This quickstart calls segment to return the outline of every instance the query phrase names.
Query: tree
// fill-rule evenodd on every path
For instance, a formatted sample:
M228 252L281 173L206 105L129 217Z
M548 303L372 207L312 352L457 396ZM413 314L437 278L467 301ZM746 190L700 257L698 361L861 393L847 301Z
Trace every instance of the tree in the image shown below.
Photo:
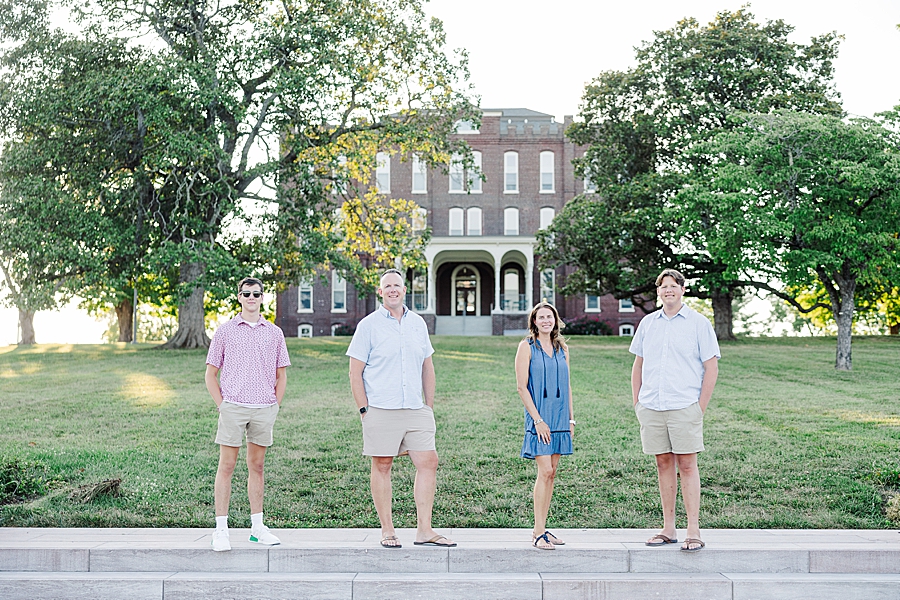
M770 290L804 313L820 307L829 310L837 323L838 333L835 367L840 370L852 369L851 335L855 309L860 295L873 302L900 275L900 148L890 131L872 119L856 119L847 123L836 117L779 110L773 114L738 117L738 128L717 134L693 151L707 158L706 185L697 184L680 191L681 203L695 207L695 213L710 215L706 228L685 219L684 231L697 231L702 243L714 246L716 255L725 257L730 268L727 276L739 281L742 273L757 272L803 290L821 284L828 298L804 305L784 289Z
M596 193L583 195L570 202L540 235L538 251L545 267L569 264L579 268L567 281L562 293L611 293L618 298L629 297L646 312L656 307L652 281L663 268L677 268L693 281L689 295L712 299L717 337L732 339L732 301L742 286L728 277L728 265L707 246L697 245L692 236L679 236L679 220L686 217L674 203L677 190L687 183L702 157L688 157L684 152L719 129L733 127L727 117L736 110L759 112L788 108L839 115L838 96L831 82L839 37L834 34L821 35L805 45L787 41L794 28L777 19L760 26L746 8L718 13L714 21L703 27L694 19L684 19L670 30L655 32L654 39L636 50L637 66L625 72L604 72L586 87L579 120L566 132L572 141L589 147L582 159L576 161L576 171L596 185Z
M80 256L83 252L82 241L93 236L96 226L93 219L65 194L61 193L56 181L49 178L28 177L11 179L0 188L0 289L7 288L6 302L18 309L20 332L19 344L28 345L36 343L33 319L36 312L56 308L59 302L67 300L72 280L82 277L86 262ZM0 172L7 174L9 169L42 160L30 152L30 148L27 144L6 149L0 166Z
M384 214L378 198L356 189L369 183L377 151L415 152L433 164L446 164L453 152L466 152L464 143L448 141L456 120L474 118L474 107L458 85L466 78L465 55L452 59L445 54L440 22L426 23L420 0L314 0L307 2L256 0L155 0L136 4L127 0L90 0L79 10L85 38L106 35L139 52L142 64L150 65L154 76L126 80L138 100L130 105L131 138L137 143L136 165L125 171L131 198L137 200L134 224L144 226L144 240L150 240L142 265L159 298L169 295L178 306L179 329L167 347L201 347L209 344L204 325L205 307L232 294L235 281L249 272L282 285L326 262L339 267L360 285L367 277L353 248L340 242L351 238L338 215L347 195L365 204L361 214ZM38 44L32 36L14 50L57 78L61 73L51 44ZM394 261L398 243L375 244L378 253L368 265ZM34 74L22 67L10 79L11 94ZM385 229L374 221L361 227L371 236ZM30 15L12 6L8 19ZM138 127L148 115L158 115L150 127Z

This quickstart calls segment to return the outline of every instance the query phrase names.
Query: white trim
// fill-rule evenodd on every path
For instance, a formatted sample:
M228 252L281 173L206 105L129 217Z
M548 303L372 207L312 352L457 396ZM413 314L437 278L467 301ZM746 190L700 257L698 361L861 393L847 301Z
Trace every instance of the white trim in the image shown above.
M312 338L314 335L314 328L312 324L304 323L298 325L298 329L297 338ZM308 329L308 335L304 335L304 329Z
M601 304L600 300L601 296L597 295L587 294L585 296L585 306L584 313L598 313L602 312ZM597 308L592 308L588 306L588 297L593 297L597 299Z
M634 335L634 326L630 324L621 324L619 327L619 337L630 337ZM626 329L629 330L627 333L625 331Z

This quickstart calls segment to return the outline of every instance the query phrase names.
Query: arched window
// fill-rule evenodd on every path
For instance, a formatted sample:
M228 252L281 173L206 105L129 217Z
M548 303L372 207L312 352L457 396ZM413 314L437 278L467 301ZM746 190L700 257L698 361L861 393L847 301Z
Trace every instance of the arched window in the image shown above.
M540 229L544 229L548 227L551 223L555 215L555 209L552 207L542 207L540 210Z
M519 235L519 212L518 208L512 207L508 207L504 209L504 235Z
M504 193L518 193L518 152L509 151L504 154Z
M544 151L540 153L540 193L553 193L555 188L555 176L554 153L551 151Z
M464 212L462 208L454 207L449 210L449 236L462 236L464 233Z
M467 209L466 221L467 219L467 235L472 236L478 236L482 235L482 209L478 207L471 207Z
M482 153L479 151L472 151L473 169L466 169L461 158L458 154L454 154L451 161L449 171L449 193L482 193L482 182L480 176L482 164Z
M623 324L619 326L619 336L634 336L634 331L633 326L630 324Z
M379 152L376 156L376 185L378 193L386 194L390 193L391 176L390 173L390 155L384 152Z
M420 207L415 210L412 216L411 224L414 232L423 232L427 227L427 209Z
M413 155L412 166L412 193L417 194L422 194L427 193L426 164L418 155Z
M300 324L298 328L298 338L313 338L313 326L310 324Z

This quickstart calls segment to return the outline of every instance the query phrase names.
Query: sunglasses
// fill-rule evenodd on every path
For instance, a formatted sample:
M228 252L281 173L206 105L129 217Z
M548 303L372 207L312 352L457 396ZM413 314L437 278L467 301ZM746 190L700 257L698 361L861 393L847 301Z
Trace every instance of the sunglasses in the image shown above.
M255 298L260 298L263 294L263 292L255 291L251 292L249 291L243 291L238 293L245 298L249 298L251 295Z

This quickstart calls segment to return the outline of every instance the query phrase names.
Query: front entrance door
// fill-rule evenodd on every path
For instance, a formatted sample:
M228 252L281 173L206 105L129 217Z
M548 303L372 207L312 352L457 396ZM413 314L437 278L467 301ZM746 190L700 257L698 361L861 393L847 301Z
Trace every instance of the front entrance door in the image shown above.
M474 269L468 266L464 266L456 272L454 279L455 297L455 301L453 314L457 316L475 316L480 315L480 308L478 304L478 277Z

